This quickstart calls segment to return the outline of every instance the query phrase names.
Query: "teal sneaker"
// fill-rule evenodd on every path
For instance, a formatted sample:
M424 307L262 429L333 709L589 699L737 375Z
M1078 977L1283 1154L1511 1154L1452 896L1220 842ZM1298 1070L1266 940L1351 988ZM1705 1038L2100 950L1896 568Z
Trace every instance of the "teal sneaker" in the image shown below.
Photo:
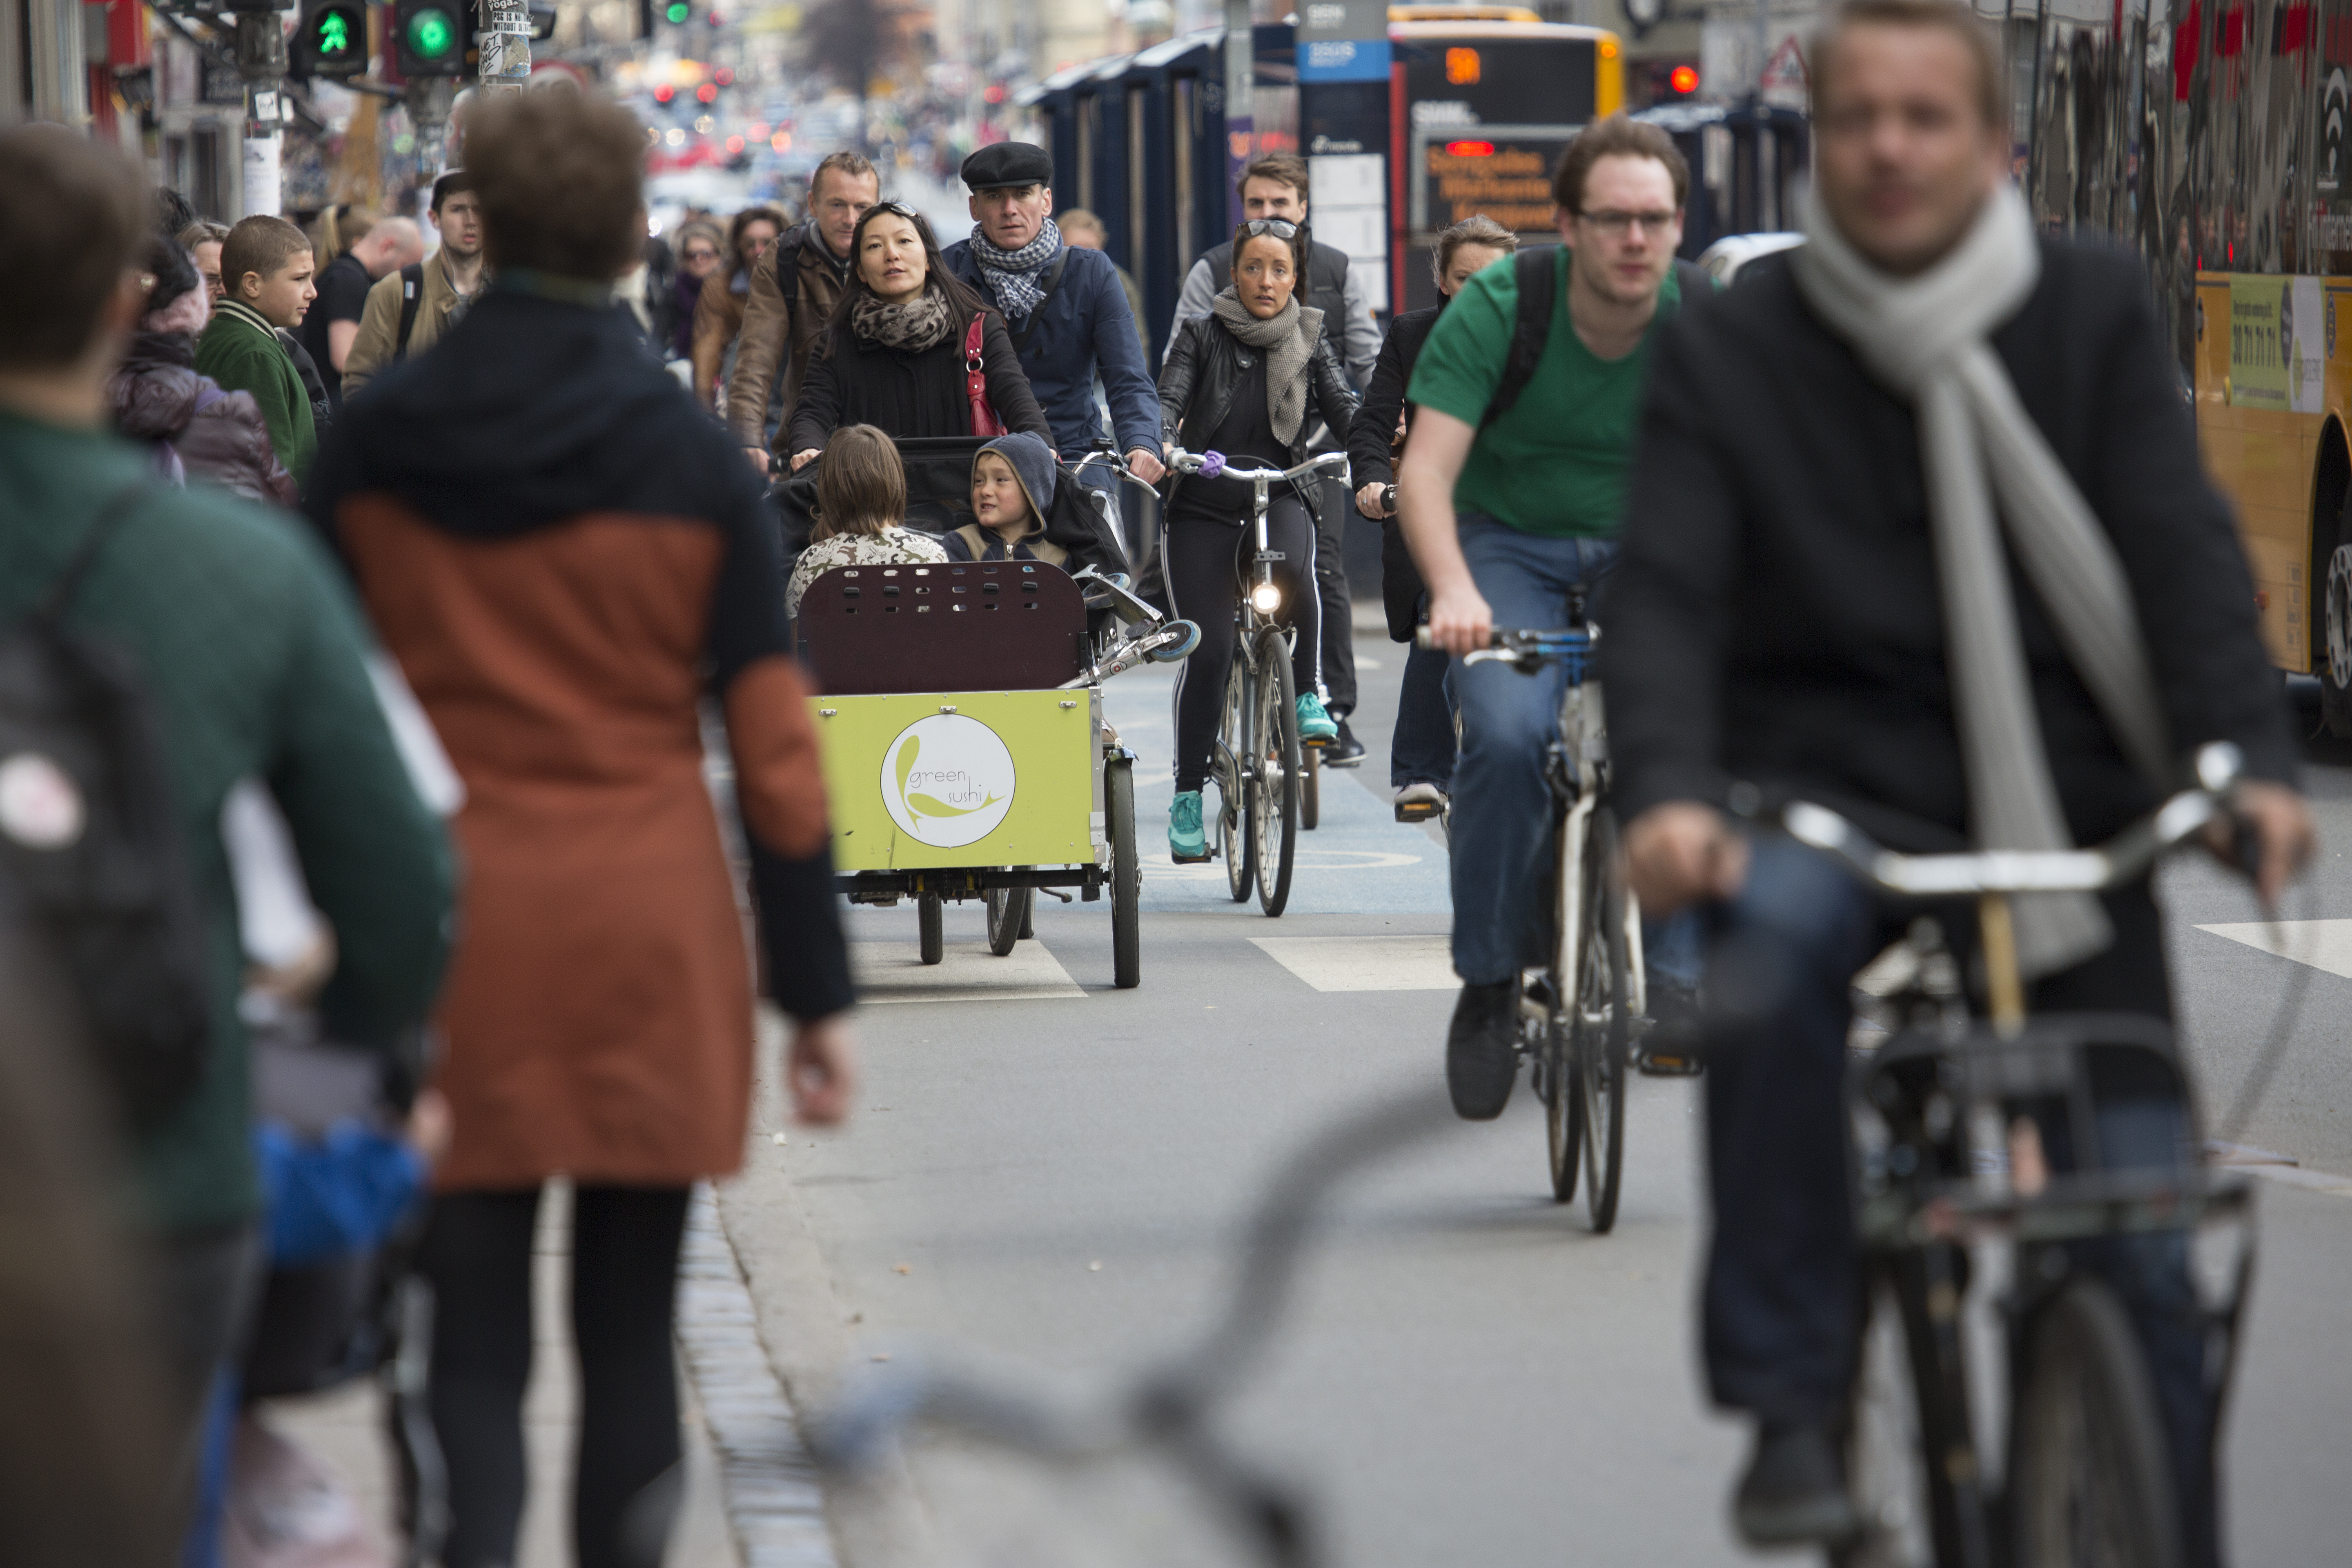
M1178 792L1174 796L1171 811L1169 838L1171 859L1178 864L1203 862L1209 859L1202 823L1202 793L1196 790Z
M1303 745L1320 746L1335 741L1339 733L1338 722L1330 717L1319 697L1312 692L1299 695L1296 702L1300 740Z

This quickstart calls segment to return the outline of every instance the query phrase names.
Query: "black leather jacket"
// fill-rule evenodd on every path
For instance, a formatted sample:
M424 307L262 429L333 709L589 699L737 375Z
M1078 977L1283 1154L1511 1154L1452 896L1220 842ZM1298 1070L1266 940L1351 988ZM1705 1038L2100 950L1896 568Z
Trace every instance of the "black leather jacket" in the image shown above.
M1197 451L1186 435L1215 431L1229 410L1242 376L1255 366L1260 352L1241 342L1212 314L1185 321L1163 368L1159 387L1165 439ZM1308 407L1289 446L1286 467L1306 462L1311 449L1307 437L1318 416L1333 431L1347 431L1358 403L1328 334L1319 334L1308 368ZM1300 487L1309 507L1318 507L1320 485ZM1171 506L1186 479L1181 475L1172 479L1166 500Z

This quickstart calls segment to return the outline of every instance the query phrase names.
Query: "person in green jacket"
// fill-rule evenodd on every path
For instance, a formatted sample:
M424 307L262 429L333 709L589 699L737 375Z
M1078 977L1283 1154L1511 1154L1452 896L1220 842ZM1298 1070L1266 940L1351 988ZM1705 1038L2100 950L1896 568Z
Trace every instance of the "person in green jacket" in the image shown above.
M257 215L236 223L222 245L221 264L225 295L196 346L196 369L226 390L250 392L261 409L277 457L299 483L305 479L316 449L317 434L310 399L288 346L315 297L313 252L301 230L283 218Z
M219 823L231 785L248 777L267 782L288 820L311 898L333 927L340 960L320 1002L325 1034L413 1065L445 966L455 871L446 834L412 780L377 692L392 668L375 653L341 576L314 536L295 519L205 487L173 488L155 480L146 454L107 432L106 384L144 306L134 251L152 220L148 189L120 155L54 126L33 124L0 134L0 627L14 626L40 602L105 510L118 520L65 610L68 626L129 660L148 697L209 944L210 1052L197 1086L125 1140L127 1185L113 1197L126 1234L146 1255L143 1288L167 1374L162 1396L176 1442L177 1474L153 1478L157 1496L190 1496L204 1399L250 1308L260 1261L256 1223L263 1203L250 1151L249 1068L237 1006L242 970L236 907Z

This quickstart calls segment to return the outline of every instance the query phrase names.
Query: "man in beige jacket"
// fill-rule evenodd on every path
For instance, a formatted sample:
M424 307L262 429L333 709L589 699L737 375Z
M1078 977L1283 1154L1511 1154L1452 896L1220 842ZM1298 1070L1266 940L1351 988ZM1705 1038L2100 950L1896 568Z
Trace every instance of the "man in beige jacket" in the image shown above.
M429 215L441 240L436 254L383 277L370 289L357 334L342 370L342 394L347 399L392 365L431 346L479 292L484 279L483 234L478 202L467 175L460 170L441 174L433 186Z
M856 153L837 152L824 159L813 174L805 220L770 247L754 268L727 393L727 423L748 458L762 475L770 468L766 420L770 391L781 363L785 366L778 440L789 424L814 341L825 328L848 277L849 249L859 218L879 201L879 175L871 163Z

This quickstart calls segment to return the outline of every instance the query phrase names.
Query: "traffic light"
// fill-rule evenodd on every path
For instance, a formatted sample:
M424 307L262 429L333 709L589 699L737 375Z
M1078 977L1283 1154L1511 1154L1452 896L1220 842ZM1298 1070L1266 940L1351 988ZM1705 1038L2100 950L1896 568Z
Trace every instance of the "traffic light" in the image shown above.
M1658 62L1650 67L1652 102L1664 102L1688 99L1697 92L1701 84L1701 74L1696 66L1689 62L1673 63Z
M369 66L368 33L365 11L361 0L306 0L294 42L292 65L297 75L343 79L363 74Z
M399 68L405 79L466 75L467 39L462 19L466 12L457 0L395 0L393 18Z
M690 19L691 8L688 0L669 0L664 14L667 21L674 25L683 26Z

